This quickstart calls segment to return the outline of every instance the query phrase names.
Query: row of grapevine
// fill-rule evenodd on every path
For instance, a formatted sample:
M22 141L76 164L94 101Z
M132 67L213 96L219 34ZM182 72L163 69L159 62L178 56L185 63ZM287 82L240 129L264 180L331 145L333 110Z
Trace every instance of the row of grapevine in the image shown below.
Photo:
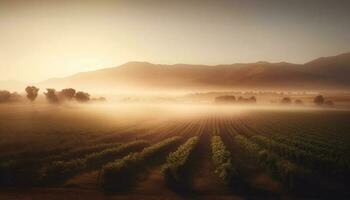
M192 157L194 155L194 151L199 139L198 135L190 138L182 145L175 151L169 154L167 158L167 162L162 167L162 172L164 176L166 183L170 186L187 188L187 184L188 179L187 175L187 169L189 166L189 161Z
M59 154L61 152L67 151L67 149L65 148L59 147L61 148L56 148L48 150L35 151L23 150L25 151L13 152L5 153L0 155L0 163L4 163L9 161L12 160L17 160L26 159L29 157L39 158L41 159L43 157L47 157L47 155Z
M99 140L104 137L114 135L118 135L122 129L116 129L114 128L110 130L104 130L101 134L101 130L91 131L91 130L83 135L87 137L87 138L83 140L80 138L82 134L78 133L70 134L77 136L68 139L65 143L57 145L46 145L44 140L43 142L35 141L39 144L37 147L28 149L22 149L18 151L13 151L1 154L0 157L0 166L2 163L17 162L26 162L30 159L34 162L41 163L45 163L50 162L54 160L67 160L83 156L85 154L87 154L116 146L119 143L111 143L111 141L106 141L106 143L100 143Z
M88 146L82 147L70 150L67 151L59 155L51 156L46 160L68 160L84 156L84 155L89 154L95 152L103 151L103 150L111 148L115 148L121 145L121 143L101 143L103 144L99 144Z
M290 131L285 133L277 128L281 125L277 123L273 124L274 123L268 123L262 124L261 122L265 120L257 118L255 121L253 117L248 121L244 121L245 124L249 124L250 127L260 127L259 133L254 135L263 135L267 137L271 138L282 145L287 146L292 146L292 148L298 150L314 154L314 153L319 155L331 157L344 157L338 153L334 148L329 148L329 146L325 147L326 146L321 146L317 144L310 142L303 137L298 137L297 134L291 134L291 132ZM289 129L292 130L294 129Z
M123 144L113 148L106 149L102 151L89 154L81 158L76 159L68 161L56 161L47 166L42 170L41 181L44 181L45 183L58 182L64 180L69 177L84 170L96 168L102 164L107 162L117 157L129 152L137 151L149 145L147 141L142 140L139 140L124 144Z
M339 146L333 147L329 144L321 142L317 139L322 137L322 135L316 135L312 136L313 140L308 139L304 136L311 135L309 134L301 136L298 134L291 134L289 131L283 134L280 132L277 133L275 129L269 128L265 128L267 127L260 124L257 126L260 127L262 131L265 136L255 136L250 138L261 145L274 151L279 154L295 161L302 165L305 165L313 169L318 169L328 173L327 171L331 170L334 172L333 175L338 174L343 174L343 172L349 169L349 157L345 155L347 155L347 151L340 151L338 150L343 149L346 147L341 147ZM263 120L250 120L249 122L254 124ZM274 127L278 126L279 128L280 124L276 123ZM267 135L266 136L265 132L273 132Z
M294 146L294 147L311 153L315 153L326 156L330 156L334 157L338 156L338 152L334 149L326 148L322 146L320 146L307 142L301 138L283 135L275 133L271 135L271 138L276 141L276 142L285 144L290 146Z
M319 170L326 171L331 170L335 173L338 172L333 169L338 169L342 171L348 167L346 160L338 160L330 156L313 153L308 152L304 150L296 148L296 147L277 142L270 138L262 136L252 136L251 140L269 150L275 152L279 155L285 157L298 163L309 168Z
M293 189L299 182L301 178L308 174L307 172L295 164L287 160L283 159L274 153L268 150L261 148L256 144L250 141L245 137L237 134L234 138L234 144L243 150L249 156L257 161L261 165L270 171L274 175L275 175L280 179L287 185L289 189Z
M332 130L326 130L326 128L329 128L329 122L324 124L328 124L324 128L322 123L318 123L323 119L313 117L309 120L313 120L310 122L306 122L306 118L294 118L287 121L283 121L280 116L278 119L270 120L270 122L274 122L273 124L274 128L278 127L279 129L277 132L281 133L298 138L309 143L324 147L330 149L338 149L342 147L345 142L341 139L337 138L336 135L337 131ZM336 128L341 124L337 124L337 126L331 126L332 128ZM344 134L341 134L340 138L344 138ZM341 128L339 131L344 129ZM282 118L285 119L287 118Z
M173 137L164 140L158 143L144 149L140 152L132 153L121 159L116 160L113 162L103 166L102 171L102 185L104 189L108 191L119 190L128 186L128 183L132 180L132 176L146 164L153 159L157 159L154 157L159 155L168 151L180 142L180 137Z
M231 153L227 149L220 137L221 136L213 136L211 140L211 145L212 159L216 168L215 172L224 183L229 184L236 175L237 178L237 173L234 167L233 166L231 159Z

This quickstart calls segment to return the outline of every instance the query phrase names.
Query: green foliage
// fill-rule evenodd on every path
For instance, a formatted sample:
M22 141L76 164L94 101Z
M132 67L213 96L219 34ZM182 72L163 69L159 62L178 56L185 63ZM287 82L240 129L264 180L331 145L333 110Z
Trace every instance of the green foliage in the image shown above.
M105 190L110 191L122 189L128 186L132 178L135 174L143 165L147 164L146 162L152 159L156 159L155 157L164 152L168 151L180 142L180 137L174 137L167 139L160 142L144 149L142 152L132 153L121 159L115 161L106 165L102 169L102 185Z
M86 155L86 154L90 154L94 152L99 152L109 148L115 148L121 145L121 143L101 143L103 144L98 144L90 146L82 147L70 150L66 152L59 155L53 156L51 156L47 159L52 160L67 160L80 157Z
M305 170L293 163L287 160L283 159L273 152L272 152L267 149L261 148L256 144L250 141L246 138L240 135L235 135L235 144L246 152L253 158L262 166L269 170L273 174L275 175L287 185L289 190L293 190L298 183L304 178L309 175L309 172Z
M113 148L109 148L102 151L89 154L81 158L76 159L68 161L56 161L52 163L43 169L42 175L41 179L46 183L54 182L58 182L67 178L81 171L88 169L92 169L97 167L104 163L109 161L128 152L135 151L139 150L149 145L149 143L143 140L139 140L118 146Z
M265 148L276 153L281 156L291 160L301 165L312 169L324 171L328 171L332 170L334 174L335 173L334 169L337 169L341 171L346 170L347 165L343 165L347 162L339 159L338 161L337 157L333 157L332 155L328 154L313 153L296 147L295 145L289 145L275 141L274 139L258 135L251 137L251 140Z
M216 136L212 137L211 142L212 159L216 167L215 172L219 177L221 179L226 183L230 183L232 179L237 173L231 162L231 153L228 151L223 142L219 136Z
M199 136L196 136L189 139L174 152L170 153L167 158L167 162L162 168L162 172L164 176L167 183L170 184L185 184L186 180L185 174L188 162L195 148L195 147L199 140Z
M293 146L297 148L302 149L306 151L319 154L336 156L336 154L334 151L334 149L331 149L331 148L318 145L305 141L305 139L300 138L296 137L292 137L279 134L274 134L270 137L274 140L279 143L282 143L288 145Z

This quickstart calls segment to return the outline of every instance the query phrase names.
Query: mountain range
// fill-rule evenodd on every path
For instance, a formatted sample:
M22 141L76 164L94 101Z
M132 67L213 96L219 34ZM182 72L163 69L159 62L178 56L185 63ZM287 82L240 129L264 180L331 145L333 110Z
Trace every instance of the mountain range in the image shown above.
M91 89L103 91L107 91L123 89L132 90L203 90L226 89L301 89L312 90L335 89L344 89L348 90L350 87L350 52L341 55L319 58L304 64L296 64L284 62L274 63L265 62L247 63L242 63L212 66L202 65L177 64L173 65L154 64L146 62L130 62L116 67L87 72L80 73L67 77L50 79L37 84L41 87L51 87L55 88L72 87L82 89Z

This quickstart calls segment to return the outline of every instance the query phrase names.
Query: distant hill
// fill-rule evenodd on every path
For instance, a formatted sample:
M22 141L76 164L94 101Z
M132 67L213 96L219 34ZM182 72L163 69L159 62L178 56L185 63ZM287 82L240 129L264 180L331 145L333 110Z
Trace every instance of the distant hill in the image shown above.
M346 85L350 85L350 52L343 54L339 55L330 57L323 57L312 61L305 64L306 70L313 73L322 75L330 78L338 83L342 83Z
M231 89L240 88L261 89L265 88L276 89L323 89L327 88L332 89L336 88L341 89L346 89L350 88L350 53L335 56L320 58L304 64L295 64L283 62L277 63L260 62L210 66L204 65L194 65L182 64L170 65L154 64L146 62L130 62L117 67L98 70L89 72L79 73L69 77L50 79L40 83L40 86L61 88L64 87L72 87L103 90L126 89L151 90L159 89L162 90L173 90L178 89L182 90L195 89Z

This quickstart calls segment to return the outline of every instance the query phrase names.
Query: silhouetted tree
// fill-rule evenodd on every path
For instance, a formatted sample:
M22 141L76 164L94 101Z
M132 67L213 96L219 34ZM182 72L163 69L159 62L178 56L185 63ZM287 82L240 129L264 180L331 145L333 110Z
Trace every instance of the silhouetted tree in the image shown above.
M330 106L334 106L334 102L331 100L326 100L324 103L325 105Z
M249 98L249 102L252 103L256 103L257 101L255 96L253 96Z
M63 89L59 94L59 97L70 101L71 100L75 97L76 91L75 89L71 88L65 88L67 89Z
M49 88L48 88L46 93L44 93L47 99L50 103L58 103L59 101L57 94L55 89Z
M0 90L0 103L11 102L13 102L20 101L21 97L18 93L14 92L12 93L6 90L2 90L1 92Z
M11 93L9 91L3 90L1 91L0 92L0 102L8 102L11 96Z
M297 99L297 101L296 99L294 103L298 105L302 105L304 103L299 99Z
M255 96L250 96L252 97L247 98L240 96L239 96L237 100L238 103L244 103L249 104L247 103L252 104L257 102L257 101Z
M314 103L317 105L323 105L325 101L325 98L321 95L319 95L314 98Z
M244 100L245 99L241 96L239 96L237 100L237 102L242 103Z
M27 94L28 95L26 95L29 100L33 102L37 97L38 96L39 88L38 88L34 86L28 86L28 88L27 86L25 90Z
M236 101L236 100L235 96L227 95L223 96L219 96L215 98L215 102L218 103L232 103Z
M80 91L75 94L75 99L78 101L82 102L86 102L90 100L90 95L87 93Z
M291 104L292 101L291 100L289 97L284 97L281 101L282 104Z

